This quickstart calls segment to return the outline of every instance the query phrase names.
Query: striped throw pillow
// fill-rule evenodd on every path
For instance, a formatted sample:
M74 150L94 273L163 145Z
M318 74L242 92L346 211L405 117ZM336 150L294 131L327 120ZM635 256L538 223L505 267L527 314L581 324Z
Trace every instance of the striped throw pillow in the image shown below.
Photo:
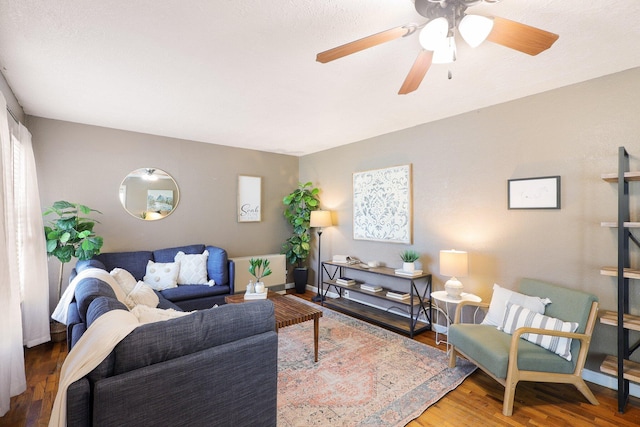
M539 314L517 304L507 303L507 307L504 318L502 328L506 332L511 334L517 329L523 327L529 327L568 332L575 332L578 327L578 323L574 322L565 322L559 319ZM538 345L557 354L567 360L571 362L572 356L570 351L572 339L571 338L529 333L521 334L521 338Z

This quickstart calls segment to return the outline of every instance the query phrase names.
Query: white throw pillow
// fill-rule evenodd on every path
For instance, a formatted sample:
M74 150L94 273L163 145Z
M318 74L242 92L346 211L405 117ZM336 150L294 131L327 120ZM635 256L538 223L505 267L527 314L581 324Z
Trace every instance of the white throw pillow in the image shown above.
M115 278L115 279L122 289L124 291L125 295L129 295L136 285L136 280L132 274L128 271L124 269L120 268L114 268L110 273L111 276Z
M130 310L139 304L147 306L152 308L156 308L159 303L159 298L151 287L142 281L139 281L131 292L126 298L125 302L127 306Z
M180 264L179 274L177 282L179 285L194 284L208 284L207 277L208 276L207 269L207 262L209 253L206 249L202 254L186 254L180 250L175 256L175 261Z
M565 322L559 319L539 314L517 304L507 303L507 307L502 328L506 332L511 334L520 327L530 327L556 331L573 332L577 331L578 323L574 322ZM521 334L521 337L529 341L555 353L567 360L571 362L572 356L570 351L572 339L571 338L529 333Z
M179 263L156 263L149 260L147 265L145 277L143 277L143 281L155 290L162 290L177 287L177 282L179 271Z
M545 310L546 305L552 302L547 298L543 299L538 297L529 296L507 289L501 287L497 284L493 285L493 293L488 312L481 324L495 326L499 328L501 327L506 309L506 304L509 302L523 306L537 313L543 314Z

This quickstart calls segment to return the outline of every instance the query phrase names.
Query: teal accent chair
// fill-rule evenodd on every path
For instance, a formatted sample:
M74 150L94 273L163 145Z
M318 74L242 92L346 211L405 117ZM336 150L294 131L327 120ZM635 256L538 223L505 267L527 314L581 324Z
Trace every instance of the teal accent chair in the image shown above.
M600 404L581 377L597 316L598 300L594 295L532 279L521 279L519 292L527 295L551 299L552 303L547 306L544 315L568 322L578 322L578 327L575 333L539 329L527 327L519 328L511 335L489 325L461 323L461 311L464 306L470 305L488 308L489 304L463 301L458 305L453 322L448 331L448 342L452 345L449 366L456 367L456 356L462 356L469 360L505 387L503 403L503 415L512 416L516 385L521 381L568 383L573 384L593 406ZM572 357L569 361L542 347L520 338L523 333L532 333L572 338L571 351Z

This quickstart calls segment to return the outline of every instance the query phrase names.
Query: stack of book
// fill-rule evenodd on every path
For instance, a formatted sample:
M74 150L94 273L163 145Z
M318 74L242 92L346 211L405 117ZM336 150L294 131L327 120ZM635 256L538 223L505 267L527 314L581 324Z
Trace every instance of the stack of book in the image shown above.
M341 285L348 286L354 285L356 282L355 280L347 277L340 277L336 279L336 283Z
M418 276L423 274L423 270L416 270L412 272L406 271L402 269L396 269L394 274L411 277Z
M403 300L411 298L410 297L410 293L402 291L390 290L386 293L386 297Z
M377 292L382 291L383 288L382 287L378 285L373 285L364 283L360 285L360 289L372 292Z

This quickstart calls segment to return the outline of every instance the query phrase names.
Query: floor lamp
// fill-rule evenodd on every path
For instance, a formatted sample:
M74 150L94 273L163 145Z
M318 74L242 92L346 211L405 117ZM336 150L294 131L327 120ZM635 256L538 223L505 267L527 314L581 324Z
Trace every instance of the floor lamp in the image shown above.
M311 211L310 220L310 227L317 229L318 239L318 258L317 281L317 290L318 292L316 296L311 299L315 302L320 302L324 299L320 292L321 286L321 237L323 232L323 228L332 226L331 211L321 210Z

